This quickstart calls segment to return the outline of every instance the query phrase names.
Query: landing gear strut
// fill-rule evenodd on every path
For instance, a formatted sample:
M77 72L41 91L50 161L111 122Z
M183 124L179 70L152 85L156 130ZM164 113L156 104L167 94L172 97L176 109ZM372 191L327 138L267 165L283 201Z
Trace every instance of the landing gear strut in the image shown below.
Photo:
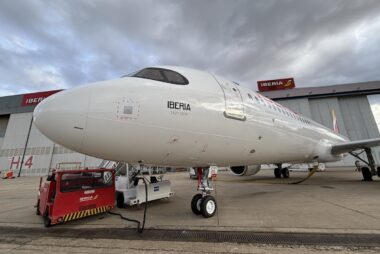
M282 168L282 165L281 164L277 164L277 166L274 170L275 179L276 178L281 178L281 176L284 178L289 178L289 172L288 168Z
M209 218L214 216L216 212L217 208L217 204L215 199L214 197L210 195L213 189L210 182L208 178L209 168L198 168L198 191L202 192L193 196L191 203L191 208L194 214L198 215L203 214L201 215L205 218Z
M380 177L380 167L377 167L376 169L375 161L372 154L371 148L364 148L364 150L363 151L359 153L350 152L350 154L366 164L369 167L361 167L361 171L363 176L363 180L366 181L372 181L372 176L377 175ZM369 161L366 161L360 157L360 154L362 153L365 152L367 157L367 160Z

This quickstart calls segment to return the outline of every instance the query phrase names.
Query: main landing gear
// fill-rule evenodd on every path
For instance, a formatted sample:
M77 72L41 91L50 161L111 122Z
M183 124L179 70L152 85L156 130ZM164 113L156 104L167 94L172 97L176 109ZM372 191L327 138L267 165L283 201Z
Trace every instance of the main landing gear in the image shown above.
M216 199L212 196L210 194L213 189L210 182L208 178L209 168L198 168L198 191L202 192L197 194L192 198L191 204L191 208L194 214L198 215L202 215L205 218L209 218L214 216L217 210L217 206Z
M362 152L358 153L350 152L350 154L366 164L369 167L360 167L361 172L362 172L364 182L365 181L373 181L372 176L374 176L376 175L380 177L380 167L376 167L375 161L372 154L371 148L364 148ZM366 161L360 157L360 153L361 155L364 151L366 153L367 159L369 161Z
M287 168L282 168L282 164L278 164L275 166L277 166L274 170L275 179L276 178L281 178L281 177L285 178L289 178L290 174L289 173L289 169Z

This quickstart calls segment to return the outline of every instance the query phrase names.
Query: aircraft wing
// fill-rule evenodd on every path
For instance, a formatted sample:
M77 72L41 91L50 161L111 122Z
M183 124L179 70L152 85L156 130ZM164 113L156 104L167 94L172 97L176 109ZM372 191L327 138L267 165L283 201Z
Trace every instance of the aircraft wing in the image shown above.
M372 139L362 140L355 141L351 141L342 143L335 145L332 146L331 153L335 155L336 155L353 151L360 149L368 148L378 146L380 146L380 138L376 138Z

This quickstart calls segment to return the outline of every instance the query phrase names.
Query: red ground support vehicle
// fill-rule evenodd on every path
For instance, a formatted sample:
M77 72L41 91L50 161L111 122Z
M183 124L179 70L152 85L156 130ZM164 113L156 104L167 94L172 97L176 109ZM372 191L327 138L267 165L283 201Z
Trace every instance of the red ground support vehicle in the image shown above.
M52 225L69 221L105 212L114 208L115 196L115 171L112 169L97 169L91 170L86 169L82 170L53 170L42 185L42 176L40 182L38 199L36 204L37 209L36 213L43 216L45 227Z

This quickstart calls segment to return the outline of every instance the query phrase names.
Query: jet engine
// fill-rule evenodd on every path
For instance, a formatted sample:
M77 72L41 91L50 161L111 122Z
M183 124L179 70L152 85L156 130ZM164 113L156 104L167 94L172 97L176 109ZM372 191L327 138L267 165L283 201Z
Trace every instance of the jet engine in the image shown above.
M256 174L260 171L261 167L261 165L250 165L248 166L232 166L231 165L230 170L234 175L241 176L251 176Z

